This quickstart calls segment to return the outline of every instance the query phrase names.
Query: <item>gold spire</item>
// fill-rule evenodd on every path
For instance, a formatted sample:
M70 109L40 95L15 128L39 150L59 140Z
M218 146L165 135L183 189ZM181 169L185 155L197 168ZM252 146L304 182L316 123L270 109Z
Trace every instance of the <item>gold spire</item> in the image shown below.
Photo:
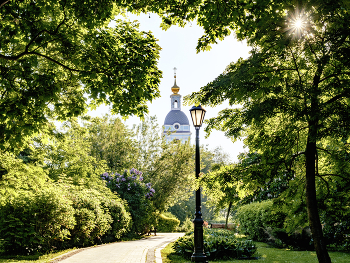
M180 89L181 88L177 86L176 83L176 72L177 68L175 66L174 68L174 85L171 89L173 93L174 94L178 94L178 93Z

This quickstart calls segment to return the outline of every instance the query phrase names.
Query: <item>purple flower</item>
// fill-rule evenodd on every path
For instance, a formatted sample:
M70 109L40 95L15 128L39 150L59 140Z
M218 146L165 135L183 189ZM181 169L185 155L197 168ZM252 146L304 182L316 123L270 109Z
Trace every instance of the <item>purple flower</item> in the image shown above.
M155 193L155 189L152 188L151 187L150 192Z
M141 175L139 179L141 181L143 181L143 177Z
M124 178L122 178L122 181L126 181L126 179Z

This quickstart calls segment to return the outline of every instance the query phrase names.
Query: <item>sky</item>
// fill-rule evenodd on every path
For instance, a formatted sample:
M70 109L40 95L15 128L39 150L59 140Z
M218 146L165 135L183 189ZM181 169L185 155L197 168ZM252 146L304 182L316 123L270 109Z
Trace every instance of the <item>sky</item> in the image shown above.
M212 47L211 51L196 53L196 47L198 39L203 35L203 29L195 24L189 25L184 28L173 26L165 31L160 28L161 19L156 14L143 14L139 16L129 14L128 17L131 21L138 20L140 23L139 29L143 31L151 31L158 40L158 44L162 47L158 67L164 73L159 88L161 96L150 103L148 103L150 116L156 116L160 127L163 125L166 114L171 110L170 97L171 93L171 88L174 84L174 67L176 67L177 84L180 88L179 94L185 96L197 91L220 75L231 62L235 62L241 57L246 59L249 55L250 48L243 42L239 42L232 36L228 37ZM205 138L205 123L200 130L200 144L207 145L212 150L220 145L225 153L230 155L231 161L235 162L239 153L248 150L243 147L243 142L239 141L233 142L225 136L223 132L217 131L212 132L208 138ZM205 107L206 111L205 119L216 117L219 111L229 106L228 103L214 108L209 107ZM195 144L195 131L190 118L189 109L194 105L188 106L182 105L182 111L188 116L191 126L191 143ZM101 106L95 111L88 113L92 116L97 116L101 117L105 114L110 112L108 106ZM131 128L133 124L140 124L140 119L136 117L131 117L124 123Z

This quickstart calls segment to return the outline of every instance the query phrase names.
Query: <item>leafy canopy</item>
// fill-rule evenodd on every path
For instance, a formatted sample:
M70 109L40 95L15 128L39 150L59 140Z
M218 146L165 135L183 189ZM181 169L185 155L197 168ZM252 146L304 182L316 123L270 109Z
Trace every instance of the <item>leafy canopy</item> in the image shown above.
M20 147L22 142L34 132L40 131L50 118L61 120L84 113L88 106L94 107L103 103L112 104L112 112L119 113L124 116L131 115L143 116L147 111L146 102L160 96L158 88L161 74L157 67L160 49L151 33L139 31L137 23L113 20L121 11L113 0L86 1L76 0L43 1L45 0L5 1L1 0L0 5L0 144L2 148ZM114 27L108 27L112 20L116 23Z

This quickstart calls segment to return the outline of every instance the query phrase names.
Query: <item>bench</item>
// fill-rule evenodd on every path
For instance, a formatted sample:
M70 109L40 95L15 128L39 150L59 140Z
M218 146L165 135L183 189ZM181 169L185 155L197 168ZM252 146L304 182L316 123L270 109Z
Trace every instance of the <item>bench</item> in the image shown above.
M225 223L212 223L211 226L211 228L218 228L225 229ZM227 227L227 229L233 229L235 227L234 224L230 223L232 224L228 224Z

